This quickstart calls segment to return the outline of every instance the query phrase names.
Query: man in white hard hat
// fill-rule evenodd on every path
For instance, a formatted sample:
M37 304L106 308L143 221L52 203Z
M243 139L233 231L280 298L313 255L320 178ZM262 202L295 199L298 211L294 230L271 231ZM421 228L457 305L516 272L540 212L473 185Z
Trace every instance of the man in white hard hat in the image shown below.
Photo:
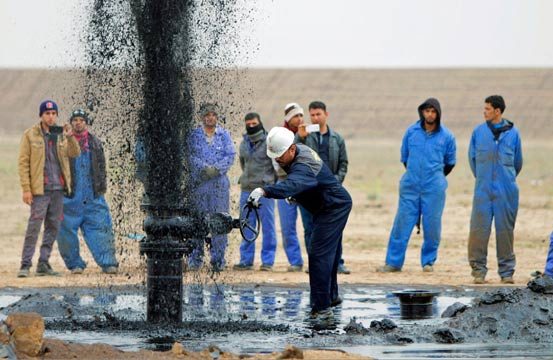
M338 294L337 271L341 254L341 245L343 232L352 206L352 200L348 193L320 158L314 150L302 144L294 144L294 134L289 130L282 127L275 127L269 133L267 139L267 155L275 160L288 175L285 181L253 190L248 200L257 206L262 197L281 199L292 198L313 215L313 221L312 244L308 255L309 265L312 317L316 321L315 326L324 327L334 327L333 316L331 307L339 305L342 301Z

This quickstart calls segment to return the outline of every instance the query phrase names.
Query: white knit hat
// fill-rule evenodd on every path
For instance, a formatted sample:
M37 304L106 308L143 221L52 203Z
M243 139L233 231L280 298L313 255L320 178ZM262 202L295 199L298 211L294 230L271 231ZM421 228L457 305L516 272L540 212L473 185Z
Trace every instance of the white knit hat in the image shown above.
M295 116L299 114L304 115L304 113L303 109L299 104L295 103L290 103L285 106L285 119L284 117L285 122L287 122Z

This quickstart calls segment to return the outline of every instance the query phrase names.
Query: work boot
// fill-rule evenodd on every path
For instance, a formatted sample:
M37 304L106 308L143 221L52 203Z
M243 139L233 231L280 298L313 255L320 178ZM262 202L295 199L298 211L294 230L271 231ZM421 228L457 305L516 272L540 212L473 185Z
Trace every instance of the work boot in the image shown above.
M332 300L330 305L331 307L335 307L341 304L342 304L343 300L339 295L336 299Z
M262 264L259 269L261 271L265 271L269 272L273 271L273 266L271 265Z
M83 274L84 270L84 269L80 267L77 267L71 270L71 274L78 275Z
M484 284L486 283L485 278L484 276L475 276L473 280L473 283L476 284Z
M338 274L351 274L351 271L343 264L339 264L337 271Z
M113 275L117 274L118 270L118 268L114 266L110 266L102 269L103 273Z
M239 264L235 264L233 267L233 270L238 271L246 271L253 270L253 265L248 265L240 263Z
M427 265L423 266L423 272L433 272L434 270L433 271L433 266L431 265Z
M18 278L26 278L30 276L30 268L22 267L19 271L17 275Z
M289 265L287 269L288 272L302 272L303 266L304 265Z
M397 272L401 272L401 269L396 268L386 264L386 265L378 267L376 271L382 273L388 273Z
M60 276L59 272L54 271L51 266L48 262L39 262L37 266L36 273L37 276Z
M507 277L502 277L501 279L501 283L504 284L514 284L514 280L512 276L505 276Z
M336 324L333 312L332 313L331 307L323 310L315 312L311 312L308 321L309 325L315 330L332 330L336 329Z

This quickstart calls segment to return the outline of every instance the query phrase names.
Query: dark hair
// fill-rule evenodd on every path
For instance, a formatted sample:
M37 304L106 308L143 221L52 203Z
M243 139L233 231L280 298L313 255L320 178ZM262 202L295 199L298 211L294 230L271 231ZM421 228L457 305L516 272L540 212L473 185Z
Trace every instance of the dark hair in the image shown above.
M326 104L321 101L314 101L309 104L309 110L316 109L321 109L326 112Z
M494 109L500 109L501 113L503 113L506 107L505 102L502 96L498 95L493 95L491 96L490 96L485 99L485 103L489 103Z
M261 118L259 114L254 112L251 112L246 114L244 120L246 121L255 119L257 118L261 123Z

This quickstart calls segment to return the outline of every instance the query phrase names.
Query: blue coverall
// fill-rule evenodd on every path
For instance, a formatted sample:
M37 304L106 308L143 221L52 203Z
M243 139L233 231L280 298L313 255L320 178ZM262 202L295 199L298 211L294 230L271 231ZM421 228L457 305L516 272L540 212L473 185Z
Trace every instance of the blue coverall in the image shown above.
M406 164L406 171L400 181L398 209L390 236L387 251L386 264L400 270L404 263L408 243L413 229L422 216L423 242L420 261L422 266L432 265L436 262L441 235L441 220L446 198L447 181L444 172L444 166L454 166L456 162L456 145L454 136L447 128L439 123L437 129L431 133L427 133L423 126L422 108L430 103L427 101L418 108L421 119L409 127L404 136L401 149L401 162ZM431 105L437 110L438 116L436 121L440 122L440 107L437 102Z
M329 308L332 301L338 299L337 271L341 254L341 247L342 237L352 205L351 197L334 176L330 170L313 150L303 144L296 144L296 155L291 164L283 169L287 174L287 179L274 185L264 186L265 197L281 199L292 197L302 206L313 214L313 228L311 250L308 255L309 263L310 292L312 311L317 312Z
M261 260L262 264L272 266L274 263L277 244L276 231L274 220L274 216L275 200L263 198L260 201L259 215L261 220L261 227L263 234L262 241ZM240 245L240 264L247 265L253 265L255 254L255 241L249 242L243 240ZM240 210L247 203L250 193L251 192L242 191L240 197ZM256 220L254 214L250 213L249 222L254 226L256 226ZM245 229L248 238L252 236L252 231Z
M109 209L103 195L94 196L91 173L91 152L81 150L81 155L75 159L75 172L72 176L75 188L72 198L64 197L64 217L58 235L58 245L59 251L68 269L86 268L86 264L80 255L78 233L80 227L83 237L97 264L103 269L110 267L117 267L118 263L115 256L114 234L112 228L112 221Z
M545 274L549 276L553 277L553 232L550 237L550 243L548 255L546 262L545 270Z
M514 238L513 234L518 209L519 191L516 182L516 177L522 169L523 162L520 136L516 127L510 121L506 120L507 128L501 132L496 140L488 123L483 123L474 129L471 139L468 153L470 166L473 174L476 178L470 227L468 250L468 255L473 277L485 277L487 272L487 253L492 221L495 218L495 224L498 262L498 272L501 277L511 277L514 272L516 260L513 248Z
M230 184L227 173L234 161L235 151L229 131L217 126L212 138L208 139L202 127L198 127L191 132L189 141L191 176L193 191L193 200L199 213L211 213L220 212L229 213L229 190ZM217 235L212 237L210 253L212 266L222 268L225 264L225 252L227 244L227 235ZM203 239L197 239L198 245L191 255L190 260L190 266L199 267L203 261ZM202 171L211 166L218 170L219 174L209 179L202 179Z

